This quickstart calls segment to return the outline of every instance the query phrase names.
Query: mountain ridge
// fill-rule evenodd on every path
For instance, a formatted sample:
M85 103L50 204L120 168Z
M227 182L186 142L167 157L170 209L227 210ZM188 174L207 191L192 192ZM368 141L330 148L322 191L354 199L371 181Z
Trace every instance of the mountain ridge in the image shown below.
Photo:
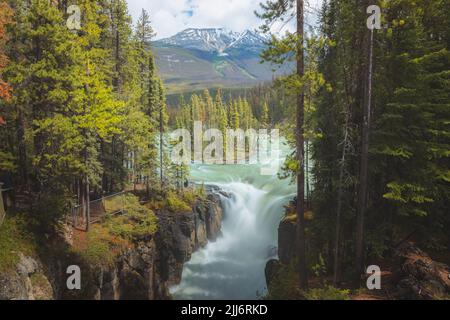
M260 48L264 48L265 37L254 31L247 29L240 33L224 28L188 28L172 36L155 41L156 44L163 45L169 45L198 50L212 52L216 52L220 54L224 53L226 50L246 45L255 45Z
M270 64L261 62L260 54L266 47L266 37L255 31L249 30L237 32L223 28L188 28L170 37L154 41L153 46L156 58L156 63L160 73L170 93L181 92L204 88L221 87L250 87L260 83L271 81L273 77L288 72L287 70L273 68Z

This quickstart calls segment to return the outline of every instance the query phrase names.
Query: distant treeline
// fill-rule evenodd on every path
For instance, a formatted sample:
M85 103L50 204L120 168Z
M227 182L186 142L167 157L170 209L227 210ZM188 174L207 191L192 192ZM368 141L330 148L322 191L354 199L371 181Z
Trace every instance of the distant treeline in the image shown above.
M289 110L292 105L292 96L287 95L282 87L274 87L273 83L264 83L251 88L214 88L199 90L178 94L171 94L167 95L167 99L168 111L170 115L175 115L179 113L180 109L187 104L199 99L199 103L212 97L215 102L220 105L229 106L235 103L239 103L239 100L249 104L252 116L260 121L265 116L267 116L267 124L275 125L280 123L289 116ZM170 116L170 126L175 125L175 116ZM265 108L267 108L267 114L264 115Z

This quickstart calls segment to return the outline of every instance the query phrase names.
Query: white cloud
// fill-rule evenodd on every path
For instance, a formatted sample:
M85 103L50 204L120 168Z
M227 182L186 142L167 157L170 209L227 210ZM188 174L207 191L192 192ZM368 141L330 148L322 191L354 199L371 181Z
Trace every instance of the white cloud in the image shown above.
M259 10L259 4L262 0L127 0L129 5L129 10L135 22L143 7L149 12L152 22L154 28L157 33L157 39L167 37L172 35L187 28L224 27L236 31L242 31L246 29L255 29L259 27L261 22L254 14L254 10ZM317 6L323 0L310 0L311 6ZM292 29L294 25L293 22L286 27Z

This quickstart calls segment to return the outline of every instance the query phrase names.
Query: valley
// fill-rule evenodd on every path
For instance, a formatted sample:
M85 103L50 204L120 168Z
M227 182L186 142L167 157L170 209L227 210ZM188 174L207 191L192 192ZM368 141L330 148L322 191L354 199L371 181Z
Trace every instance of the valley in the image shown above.
M293 65L288 64L280 68L267 63L262 63L260 55L266 46L267 39L256 32L248 30L238 33L219 28L208 28L204 29L187 29L169 38L152 42L157 67L166 85L169 94L190 91L198 89L219 87L228 88L240 88L245 87L250 88L259 83L270 81L274 78L292 71Z

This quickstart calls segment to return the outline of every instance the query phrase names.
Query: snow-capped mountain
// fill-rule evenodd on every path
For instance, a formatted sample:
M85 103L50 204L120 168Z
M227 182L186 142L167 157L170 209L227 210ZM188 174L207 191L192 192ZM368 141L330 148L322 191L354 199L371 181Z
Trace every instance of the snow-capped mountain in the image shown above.
M265 44L267 40L267 38L256 32L248 30L246 30L238 36L238 38L233 41L229 46L229 48L235 48L240 49L240 48L248 50L254 50L261 51L265 46Z
M176 46L184 48L210 52L215 52L219 54L224 54L227 50L235 48L248 49L262 49L264 46L264 37L253 31L247 30L241 33L236 32L222 28L207 28L199 29L189 28L169 38L162 39L156 42L159 45L165 45Z
M275 72L270 64L261 62L260 54L265 47L265 37L256 32L248 30L241 32L236 32L221 28L207 28L197 29L189 28L171 37L155 41L153 45L157 65L160 73L170 92L187 91L221 86L232 87L252 86L257 83L272 80L274 75L284 74L292 70L292 66L283 69L279 69Z

